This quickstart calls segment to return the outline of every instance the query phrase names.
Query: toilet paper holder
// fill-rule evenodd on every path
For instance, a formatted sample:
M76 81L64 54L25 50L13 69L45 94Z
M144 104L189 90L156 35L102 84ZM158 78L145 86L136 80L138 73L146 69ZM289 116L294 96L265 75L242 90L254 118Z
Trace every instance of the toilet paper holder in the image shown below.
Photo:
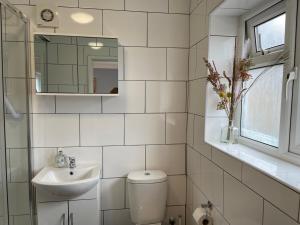
M206 215L210 215L210 211L211 212L213 208L213 204L209 201L205 204L201 204L201 206L204 210L205 208L206 214Z

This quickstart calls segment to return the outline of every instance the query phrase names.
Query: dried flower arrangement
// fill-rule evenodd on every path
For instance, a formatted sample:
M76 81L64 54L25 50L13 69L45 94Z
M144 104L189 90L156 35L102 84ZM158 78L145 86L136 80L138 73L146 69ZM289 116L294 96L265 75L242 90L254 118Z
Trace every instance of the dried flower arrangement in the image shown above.
M232 126L233 118L236 109L239 102L243 95L243 93L247 91L243 84L247 81L252 77L248 72L251 65L251 59L246 59L234 60L233 76L232 74L231 78L224 70L222 75L219 73L213 60L211 64L205 57L204 61L209 72L207 79L213 87L213 89L217 94L219 96L220 100L217 105L217 110L223 110L226 112L229 122L229 126Z
M245 82L249 81L252 77L248 70L253 66L251 58L249 57L250 53L250 41L248 40L244 43L244 47L241 58L234 57L233 64L233 73L231 77L224 71L220 74L217 69L214 61L210 62L205 58L203 58L205 64L209 72L207 78L209 82L213 87L213 89L219 97L219 101L217 104L217 110L224 110L228 118L227 136L226 139L230 143L235 142L234 137L235 134L233 134L237 128L235 128L233 123L234 117L235 112L238 106L242 99L249 91L260 78L266 73L274 67L267 67L259 74L255 78L247 88ZM278 63L284 63L289 57L288 52L284 51L275 61L275 65Z

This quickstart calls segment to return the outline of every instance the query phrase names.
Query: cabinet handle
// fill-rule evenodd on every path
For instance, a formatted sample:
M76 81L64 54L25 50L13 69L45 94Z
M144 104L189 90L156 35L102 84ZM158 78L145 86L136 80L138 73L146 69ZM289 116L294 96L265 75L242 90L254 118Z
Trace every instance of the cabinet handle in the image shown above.
M65 225L65 213L62 215L63 225Z
M74 221L73 217L73 213L70 213L70 225L73 225L73 219Z

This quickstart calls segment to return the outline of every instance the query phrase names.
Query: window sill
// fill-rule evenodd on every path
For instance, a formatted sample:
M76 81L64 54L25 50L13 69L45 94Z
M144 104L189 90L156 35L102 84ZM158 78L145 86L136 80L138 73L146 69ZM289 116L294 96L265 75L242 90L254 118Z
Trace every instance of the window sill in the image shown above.
M271 177L286 186L287 186L300 194L300 167L288 162L266 154L241 144L237 144L233 145L222 143L216 141L212 141L206 140L206 143L217 149L234 158L244 163L249 165L268 176Z

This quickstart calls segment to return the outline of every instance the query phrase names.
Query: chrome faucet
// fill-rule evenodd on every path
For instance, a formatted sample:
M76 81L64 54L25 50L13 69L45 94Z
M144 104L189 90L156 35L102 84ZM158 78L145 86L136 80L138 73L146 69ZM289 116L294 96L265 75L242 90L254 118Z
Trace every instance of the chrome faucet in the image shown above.
M71 157L64 154L61 148L60 148L57 153L56 158L55 156L55 161L56 167L61 168L68 168L72 169L76 168L76 159L75 157Z
M76 168L76 158L74 157L68 157L68 166L71 170L72 169Z

